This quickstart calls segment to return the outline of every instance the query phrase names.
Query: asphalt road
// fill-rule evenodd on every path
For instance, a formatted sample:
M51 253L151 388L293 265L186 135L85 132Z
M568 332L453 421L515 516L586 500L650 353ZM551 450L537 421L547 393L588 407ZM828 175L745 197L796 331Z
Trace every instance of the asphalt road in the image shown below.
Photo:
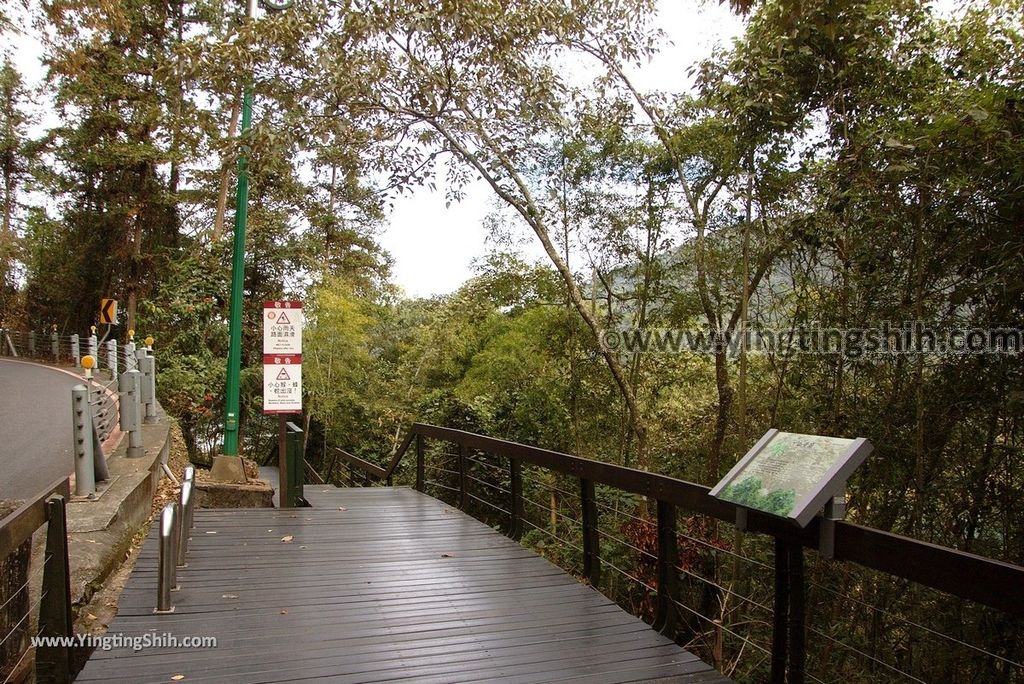
M55 480L71 473L73 469L71 425L71 388L82 381L66 373L38 365L0 359L0 499L23 499L38 493Z

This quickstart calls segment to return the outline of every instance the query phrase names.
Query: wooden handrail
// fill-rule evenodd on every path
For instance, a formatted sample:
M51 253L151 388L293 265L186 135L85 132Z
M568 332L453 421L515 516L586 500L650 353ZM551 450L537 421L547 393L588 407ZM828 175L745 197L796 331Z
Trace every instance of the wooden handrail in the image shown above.
M1024 567L933 544L885 531L841 521L835 524L835 559L851 562L1019 616L1024 616ZM601 484L732 523L736 520L737 505L709 496L710 487L659 474L602 462L469 432L422 423L414 423L386 469L338 449L343 458L376 479L389 481L416 436L440 440L555 471L597 484ZM749 509L747 516L747 531L764 534L816 550L820 542L820 516L803 529L784 519Z
M314 483L320 485L327 484L323 478L307 460L303 459L303 463L306 471L310 476Z
M5 558L33 535L36 530L47 522L48 518L46 502L48 498L54 494L60 494L66 498L70 497L70 489L69 478L65 477L54 482L31 500L26 502L0 521L0 558Z
M328 447L344 460L350 464L359 468L365 473L370 476L380 480L386 480L389 476L389 471L378 465L354 455L344 450L337 447Z

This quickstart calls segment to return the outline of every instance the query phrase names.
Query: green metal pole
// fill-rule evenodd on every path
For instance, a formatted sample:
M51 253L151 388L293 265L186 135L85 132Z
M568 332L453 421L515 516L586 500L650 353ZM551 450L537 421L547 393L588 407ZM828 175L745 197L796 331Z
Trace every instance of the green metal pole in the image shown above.
M248 192L249 181L247 157L244 150L238 161L238 180L236 198L233 250L232 281L230 301L229 348L226 389L226 408L223 455L238 455L239 439L240 387L242 319ZM253 97L252 85L248 82L244 89L242 108L241 132L243 136L251 129Z

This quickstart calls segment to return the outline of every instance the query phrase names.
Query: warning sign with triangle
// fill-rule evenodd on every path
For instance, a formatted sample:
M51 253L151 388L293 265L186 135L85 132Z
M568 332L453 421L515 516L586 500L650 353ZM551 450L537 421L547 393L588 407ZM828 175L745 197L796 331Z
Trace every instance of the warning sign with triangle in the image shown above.
M281 369L277 376L276 375L276 380L280 381L285 380L289 380L291 379L288 373L286 368L281 368Z
M290 324L291 322L287 315L287 313L282 311L278 317L276 323L280 325L281 324Z

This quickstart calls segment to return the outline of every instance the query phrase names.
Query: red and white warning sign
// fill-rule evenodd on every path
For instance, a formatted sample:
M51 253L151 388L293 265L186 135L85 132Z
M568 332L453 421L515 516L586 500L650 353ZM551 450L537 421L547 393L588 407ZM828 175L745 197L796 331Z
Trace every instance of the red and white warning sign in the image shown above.
M302 413L302 375L301 356L295 355L272 355L264 355L263 374L264 395L263 406L264 413Z
M302 355L303 310L301 301L265 301L263 309L263 328L264 332L263 349L264 355L272 354L279 355Z

